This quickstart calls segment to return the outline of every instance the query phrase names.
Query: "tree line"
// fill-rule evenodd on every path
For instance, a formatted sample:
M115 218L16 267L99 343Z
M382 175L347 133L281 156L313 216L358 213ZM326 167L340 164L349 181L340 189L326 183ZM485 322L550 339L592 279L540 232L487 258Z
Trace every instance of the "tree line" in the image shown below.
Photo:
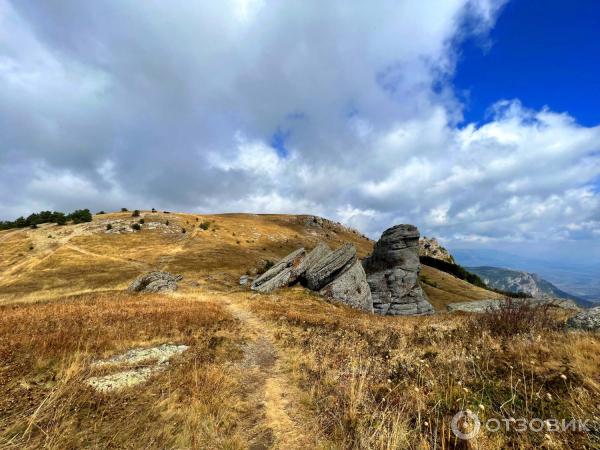
M93 221L92 220L92 215L89 209L78 209L69 214L66 214L62 212L52 211L42 211L38 213L32 213L26 218L22 217L22 216L13 221L0 221L0 230L31 227L36 228L39 224L46 223L55 223L59 225L64 225L68 222L71 222L75 224Z

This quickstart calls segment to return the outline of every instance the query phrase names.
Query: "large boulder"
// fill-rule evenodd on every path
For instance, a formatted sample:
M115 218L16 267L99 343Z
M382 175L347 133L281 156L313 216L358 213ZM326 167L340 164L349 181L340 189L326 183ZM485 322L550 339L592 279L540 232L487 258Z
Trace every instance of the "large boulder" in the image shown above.
M434 312L433 308L419 284L418 277L420 269L419 254L419 231L414 225L397 225L386 230L376 244L372 255L364 260L363 264L370 288L375 312L384 315L419 315L430 314Z
M306 256L305 248L301 248L288 255L255 280L251 285L251 289L261 292L266 293L270 292L278 288L290 285L296 281L298 277L297 269Z
M572 329L588 331L600 331L600 306L589 309L584 310L579 313L567 321L567 328Z
M310 252L306 256L296 269L296 274L300 277L304 278L305 273L326 256L331 253L331 249L323 242L319 242L315 248Z
M157 271L146 273L136 278L129 286L128 291L133 292L171 292L177 290L177 282L184 278L180 275L174 275L167 272Z
M320 290L320 294L326 297L334 299L355 308L363 310L373 314L373 304L370 290L362 264L356 260L353 265L346 271Z
M351 244L347 244L330 253L324 252L324 256L317 260L309 267L303 275L303 279L306 285L309 289L317 291L321 289L347 270L356 262L356 248Z

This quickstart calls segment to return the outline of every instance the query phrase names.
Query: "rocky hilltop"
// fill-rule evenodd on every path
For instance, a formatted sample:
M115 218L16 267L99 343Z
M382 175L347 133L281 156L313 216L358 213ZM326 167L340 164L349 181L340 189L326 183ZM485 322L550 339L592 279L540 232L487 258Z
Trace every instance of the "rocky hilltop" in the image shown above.
M427 236L423 236L419 241L419 256L427 256L453 264L457 264L454 259L447 249L440 245L436 238L428 238Z

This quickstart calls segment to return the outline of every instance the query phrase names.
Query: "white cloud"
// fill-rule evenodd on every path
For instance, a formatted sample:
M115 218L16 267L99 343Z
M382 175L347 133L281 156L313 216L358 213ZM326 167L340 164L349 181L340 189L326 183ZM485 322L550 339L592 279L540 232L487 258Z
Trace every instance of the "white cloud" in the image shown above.
M517 100L500 100L490 108L490 120L482 125L459 126L462 107L448 81L456 65L456 40L474 32L483 35L492 27L504 1L480 0L347 2L233 0L224 2L140 2L126 1L86 2L0 1L0 211L5 219L36 209L159 207L174 210L319 213L376 234L397 221L417 223L425 234L466 242L539 239L591 239L599 235L600 201L596 184L600 173L600 127L581 127L570 114L529 110ZM271 146L275 135L283 138L284 153Z

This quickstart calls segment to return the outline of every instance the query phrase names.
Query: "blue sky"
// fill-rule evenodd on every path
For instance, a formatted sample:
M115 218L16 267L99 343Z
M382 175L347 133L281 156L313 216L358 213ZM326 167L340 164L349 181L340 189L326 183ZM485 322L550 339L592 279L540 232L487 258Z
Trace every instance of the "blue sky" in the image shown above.
M599 2L540 0L329 0L224 0L219 2L110 0L0 0L0 221L47 209L67 211L82 208L104 210L152 208L196 212L312 213L340 221L376 238L387 227L400 223L415 223L424 235L437 237L451 249L509 248L561 262L574 252L600 262L600 123L598 79Z
M593 0L513 0L504 7L494 27L487 36L472 37L462 44L454 83L465 104L465 122L486 121L486 109L500 98L509 99L518 98L530 108L539 109L547 105L552 111L569 112L581 125L592 126L600 124L600 35L600 2Z

